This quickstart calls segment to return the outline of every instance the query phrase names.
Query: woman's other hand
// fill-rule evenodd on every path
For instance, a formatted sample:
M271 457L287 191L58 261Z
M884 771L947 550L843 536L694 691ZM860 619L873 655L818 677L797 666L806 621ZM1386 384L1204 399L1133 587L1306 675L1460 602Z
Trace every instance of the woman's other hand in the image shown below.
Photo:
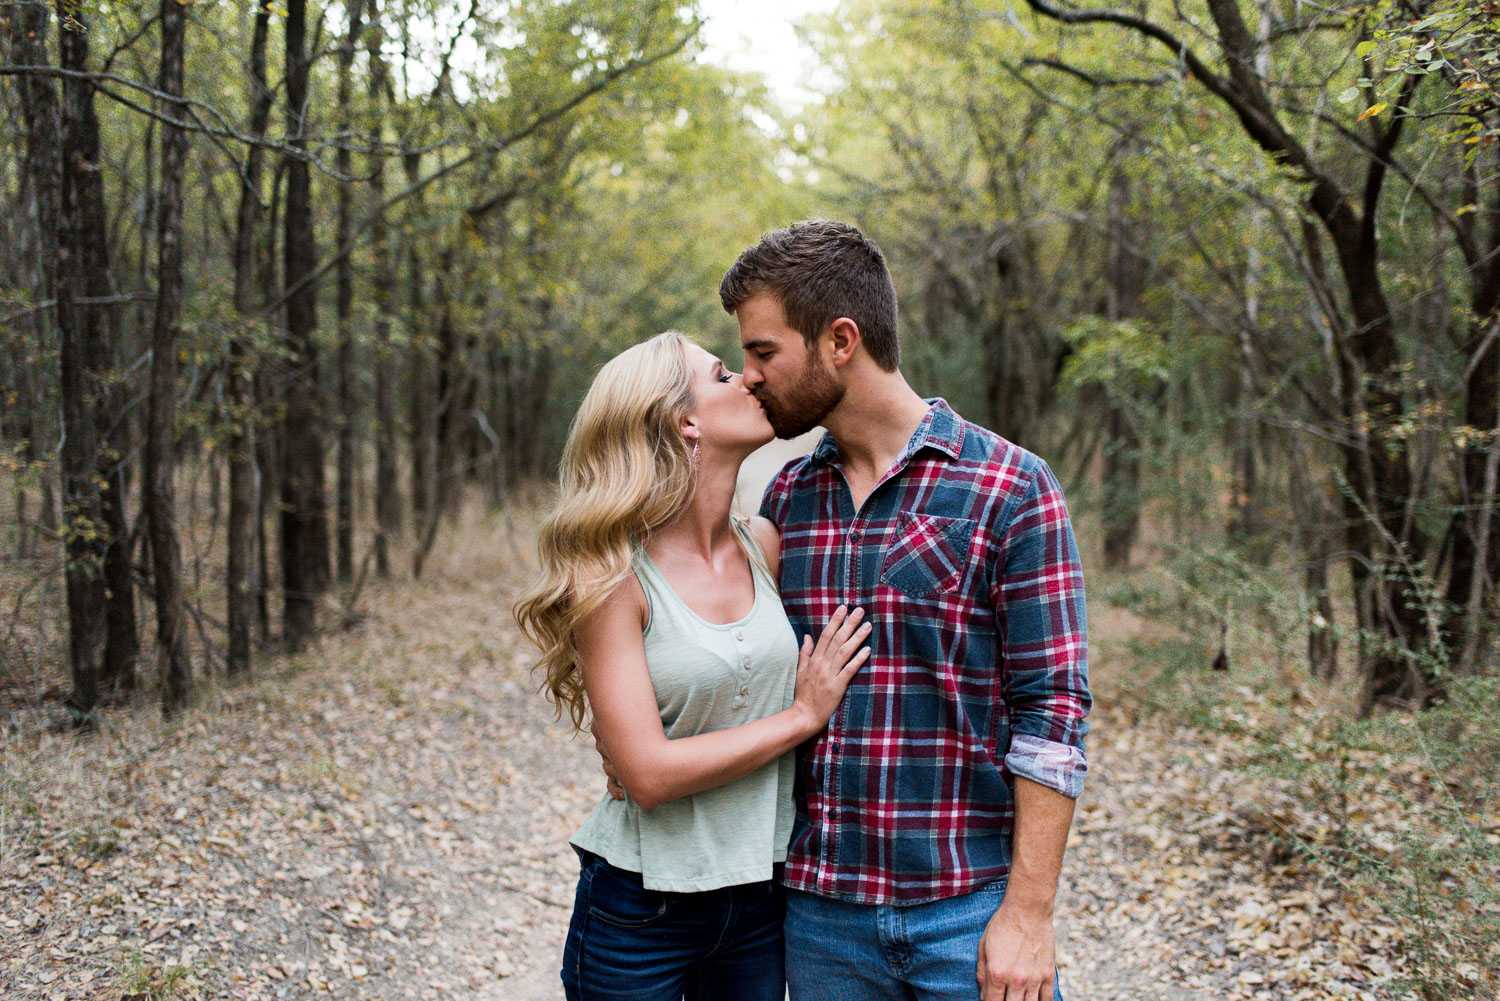
M842 699L854 675L869 657L871 650L865 642L871 631L871 624L862 622L865 613L860 607L850 611L842 604L835 612L815 643L810 635L804 637L799 655L793 709L803 714L809 738L823 730Z

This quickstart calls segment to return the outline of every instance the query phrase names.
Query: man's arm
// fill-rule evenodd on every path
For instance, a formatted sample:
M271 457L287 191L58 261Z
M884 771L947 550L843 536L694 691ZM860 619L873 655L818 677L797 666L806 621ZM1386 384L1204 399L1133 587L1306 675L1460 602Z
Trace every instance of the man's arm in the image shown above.
M1014 816L1011 868L1003 903L987 926L978 950L976 973L983 1001L1051 1001L1055 968L1055 941L1052 923L1057 883L1076 798L1081 794L1087 766L1084 747L1090 699L1087 680L1086 610L1079 558L1061 489L1045 464L1040 462L1029 488L1004 528L1002 561L992 596L1001 630L1001 668L1011 736L1004 762L1012 777Z
M977 972L982 1001L1052 1001L1055 964L1055 942L1052 922L1057 884L1075 800L1038 783L1017 776L1014 781L1015 805L1012 864L1002 905L987 925L978 949Z

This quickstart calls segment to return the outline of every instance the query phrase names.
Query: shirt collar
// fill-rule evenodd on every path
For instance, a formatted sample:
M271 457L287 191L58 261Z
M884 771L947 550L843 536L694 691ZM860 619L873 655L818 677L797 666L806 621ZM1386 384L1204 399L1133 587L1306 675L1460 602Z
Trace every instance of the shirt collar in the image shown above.
M929 447L939 450L956 459L961 455L964 432L964 424L943 398L936 397L925 400L931 406L896 462L902 464L923 448ZM836 464L840 458L840 452L832 434L826 431L809 456L812 463Z

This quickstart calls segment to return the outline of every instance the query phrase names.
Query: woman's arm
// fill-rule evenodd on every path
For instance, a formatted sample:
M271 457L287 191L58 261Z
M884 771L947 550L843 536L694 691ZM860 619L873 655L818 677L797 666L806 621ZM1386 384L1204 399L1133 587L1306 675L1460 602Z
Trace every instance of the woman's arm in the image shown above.
M769 763L823 729L855 673L870 654L864 643L870 626L860 624L863 610L836 613L816 643L805 636L800 651L794 702L789 709L738 727L675 739L666 738L646 661L643 638L645 598L635 577L631 576L579 627L575 638L581 659L583 678L595 722L594 732L614 772L636 802L644 809L733 781Z

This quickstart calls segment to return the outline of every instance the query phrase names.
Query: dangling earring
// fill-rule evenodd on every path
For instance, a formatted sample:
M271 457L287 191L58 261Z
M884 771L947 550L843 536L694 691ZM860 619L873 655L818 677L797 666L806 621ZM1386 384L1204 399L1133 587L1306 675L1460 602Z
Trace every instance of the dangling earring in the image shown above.
M698 439L694 438L692 441L692 461L694 466L698 466L700 459L700 444Z

